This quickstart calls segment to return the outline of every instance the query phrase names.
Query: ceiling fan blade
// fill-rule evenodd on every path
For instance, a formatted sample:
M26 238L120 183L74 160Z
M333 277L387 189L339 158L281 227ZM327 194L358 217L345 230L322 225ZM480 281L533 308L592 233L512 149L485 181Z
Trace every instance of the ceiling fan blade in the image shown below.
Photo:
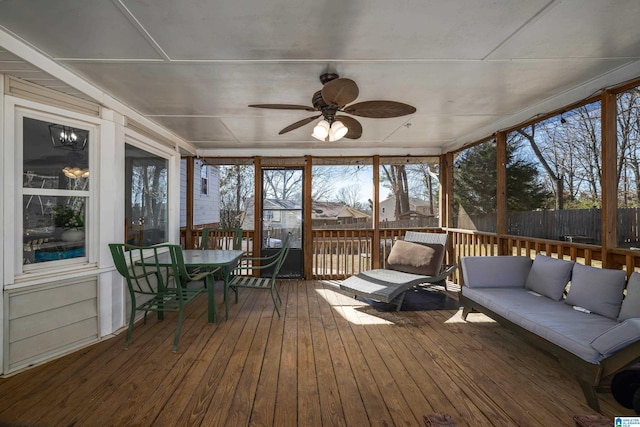
M313 112L317 110L313 107L301 105L287 104L253 104L248 106L250 107L259 108L272 109L295 110L303 110Z
M315 120L321 116L320 115L316 116L309 117L294 123L286 127L279 132L279 135L281 135L305 125Z
M335 116L335 120L342 122L348 129L348 131L344 138L355 139L359 139L362 134L362 127L360 123L355 119L351 117L345 116Z
M353 80L345 78L337 78L326 83L321 90L322 96L326 103L330 105L333 104L339 106L343 106L355 100L359 94L359 90L357 84Z
M362 117L375 118L383 118L398 117L414 113L416 112L416 108L407 104L393 101L376 100L374 101L367 101L354 104L344 108L342 111L346 113Z

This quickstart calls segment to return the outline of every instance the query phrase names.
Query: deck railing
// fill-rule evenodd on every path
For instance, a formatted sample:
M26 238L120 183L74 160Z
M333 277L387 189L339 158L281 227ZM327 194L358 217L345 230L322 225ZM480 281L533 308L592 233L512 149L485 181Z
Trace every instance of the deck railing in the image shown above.
M374 267L373 257L377 251L379 258L377 265L384 269L389 252L394 243L409 230L435 232L445 232L441 229L394 228L378 230L378 251L374 250L374 237L376 233L371 229L325 229L312 231L312 279L325 280L340 280ZM532 257L539 253L557 258L569 259L587 265L602 267L603 255L602 246L570 242L546 240L542 239L483 232L461 229L447 229L449 236L446 262L459 264L462 256L522 255ZM640 271L640 250L624 249L609 249L607 254L609 268L621 268L630 275L633 271ZM243 248L252 256L255 232L251 230L243 230ZM449 278L455 283L460 284L462 280L460 268ZM201 230L194 230L192 242L200 242ZM180 234L183 247L186 241L186 234L184 228Z
M342 279L372 268L372 252L373 230L353 229L349 230L312 230L312 248L313 260L312 275L314 279L327 279L331 280Z
M462 256L519 255L534 257L538 253L557 258L568 259L587 265L602 267L603 263L603 248L599 245L595 245L533 238L520 236L506 235L499 236L494 233L488 233L459 229L447 229L452 245L451 250L458 264ZM625 270L629 277L633 271L640 271L640 250L616 248L607 250L607 268L619 268ZM460 271L458 270L453 281L460 282Z
M340 280L374 267L373 258L377 252L379 257L377 265L384 268L389 253L395 241L402 238L408 230L436 232L443 230L437 229L396 228L392 229L379 229L378 251L374 250L374 237L376 233L371 229L354 229L312 230L313 237L312 248L313 257L312 278L317 279Z

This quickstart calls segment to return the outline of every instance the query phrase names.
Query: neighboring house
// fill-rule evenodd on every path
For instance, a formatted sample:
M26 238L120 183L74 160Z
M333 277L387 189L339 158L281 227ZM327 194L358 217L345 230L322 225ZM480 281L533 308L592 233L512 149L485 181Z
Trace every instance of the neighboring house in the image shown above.
M339 202L317 202L315 201L311 203L311 219L314 225L349 224L356 222L364 222L372 216L359 211ZM287 200L265 199L263 209L268 212L265 216L265 222L271 221L271 228L289 228L298 225L298 217L287 210L299 210L301 206L295 206ZM243 217L242 226L243 229L253 229L254 219L253 210L253 198L247 200L245 213Z
M386 221L395 221L401 219L406 219L420 217L426 217L433 216L430 211L430 207L429 202L422 200L422 199L410 197L409 202L409 211L404 213L397 219L395 215L396 196L392 196L380 202L379 207L380 211L379 216L381 222Z
M311 216L313 225L317 225L350 224L354 223L365 222L370 219L370 215L359 211L339 202L324 202L312 201L312 212ZM273 229L287 229L297 226L299 220L297 216L300 206L294 206L292 202L274 199L265 199L263 209L265 212L265 225L269 226ZM243 217L242 229L252 229L254 222L254 203L253 198L247 200L245 213Z
M301 207L292 202L288 201L273 199L265 199L263 204L265 226L275 229L288 229L298 227L300 222L298 218L298 213ZM254 198L248 198L245 203L245 211L242 217L242 228L252 230L255 224L254 211Z
M194 160L194 209L193 213L194 217L194 226L216 224L220 222L220 171L219 166L203 165L201 160ZM182 159L180 163L180 226L185 228L186 224L186 160Z
M352 208L340 202L326 202L312 201L312 222L314 226L341 225L348 224L363 223L372 217L368 214Z

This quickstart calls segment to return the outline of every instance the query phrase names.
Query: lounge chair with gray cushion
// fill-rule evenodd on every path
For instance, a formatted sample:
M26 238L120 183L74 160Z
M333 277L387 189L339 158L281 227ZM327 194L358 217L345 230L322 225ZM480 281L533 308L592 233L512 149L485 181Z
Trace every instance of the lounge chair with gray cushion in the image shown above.
M447 233L425 233L408 231L403 239L395 242L388 257L386 269L377 269L366 271L350 277L342 282L341 289L360 297L395 304L398 312L401 308L406 291L418 285L424 286L440 285L446 287L446 277L455 271L457 265L443 265L444 257L446 251Z

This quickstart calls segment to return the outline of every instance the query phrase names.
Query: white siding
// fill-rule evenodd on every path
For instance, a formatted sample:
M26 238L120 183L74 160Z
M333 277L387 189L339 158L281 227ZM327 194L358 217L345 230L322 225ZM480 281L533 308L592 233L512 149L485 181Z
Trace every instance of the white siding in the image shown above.
M181 159L180 164L180 227L186 227L186 186L186 159Z
M220 221L220 206L219 202L220 176L220 172L219 167L210 165L207 167L208 173L208 194L202 194L202 182L200 174L202 161L195 159L194 166L194 225L217 223ZM181 160L180 187L180 227L186 226L186 159Z
M166 141L158 142L125 126L125 116L101 106L98 118L44 104L5 95L0 84L0 154L0 168L3 184L0 194L1 211L0 222L0 234L3 243L0 249L0 275L3 279L3 290L0 302L0 318L3 323L0 330L0 374L9 374L53 359L86 346L112 334L122 331L128 319L126 294L122 278L115 272L107 243L124 241L125 231L125 143L131 143L151 153L169 159L169 218L172 243L178 241L179 199L179 156L177 148ZM90 162L92 180L87 223L84 230L87 234L86 257L76 260L64 260L23 271L22 258L22 233L18 195L22 185L22 178L18 178L21 168L21 151L17 149L21 127L15 126L22 117L51 117L55 120L79 121L94 128L95 140L91 140Z
M4 346L5 352L4 363L4 372L9 373L78 348L99 339L98 302L97 277L93 277L5 291L5 322L8 326Z
M392 197L380 202L379 207L379 219L381 222L386 221L395 221L395 197Z

